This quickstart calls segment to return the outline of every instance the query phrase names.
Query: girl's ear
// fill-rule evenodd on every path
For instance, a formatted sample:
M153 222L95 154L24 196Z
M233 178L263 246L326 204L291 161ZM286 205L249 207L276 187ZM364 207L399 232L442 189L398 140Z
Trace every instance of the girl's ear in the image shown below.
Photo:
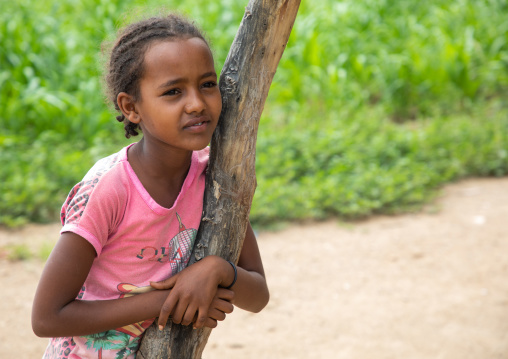
M120 110L127 120L128 120L132 123L138 124L141 120L141 119L137 111L135 102L132 96L124 92L120 92L117 96L117 102Z

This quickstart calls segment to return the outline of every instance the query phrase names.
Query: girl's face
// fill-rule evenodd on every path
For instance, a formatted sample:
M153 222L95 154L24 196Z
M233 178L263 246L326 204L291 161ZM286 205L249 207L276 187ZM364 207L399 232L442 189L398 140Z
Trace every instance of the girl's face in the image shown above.
M207 44L201 38L192 38L183 40L157 42L151 45L145 54L143 76L140 80L140 98L134 103L145 141L152 141L156 144L189 151L202 149L208 145L219 118L222 107L221 97L217 82L217 77L211 52Z

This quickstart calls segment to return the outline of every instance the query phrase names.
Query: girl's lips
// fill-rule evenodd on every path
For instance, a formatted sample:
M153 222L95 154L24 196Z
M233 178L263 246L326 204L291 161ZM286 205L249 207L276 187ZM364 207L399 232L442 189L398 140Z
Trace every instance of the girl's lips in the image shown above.
M187 127L192 127L199 126L206 122L207 121L203 121L198 123L197 123L193 125Z
M210 123L210 121L202 119L198 120L200 121L194 121L196 120L191 121L184 126L184 130L194 132L196 133L205 131L208 127Z
M201 117L196 117L187 122L184 126L184 128L189 128L202 126L204 124L209 122L209 120L204 116L199 116Z

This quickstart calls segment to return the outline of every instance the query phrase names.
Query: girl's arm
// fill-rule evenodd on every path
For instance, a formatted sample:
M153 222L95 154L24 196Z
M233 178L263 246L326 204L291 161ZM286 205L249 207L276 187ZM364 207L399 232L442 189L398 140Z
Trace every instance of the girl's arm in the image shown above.
M253 312L259 312L265 307L269 300L269 294L261 258L255 235L249 223L242 249L239 259L237 269L238 274L237 281L231 289L235 294L233 303L240 308ZM224 280L223 285L228 285L234 280L234 272L230 264L226 262L222 264L227 275L227 279Z
M168 295L169 291L154 291L126 298L102 301L83 301L75 299L79 292L88 274L96 255L95 249L90 243L78 235L70 232L65 232L61 236L50 256L41 277L35 296L32 313L32 326L35 334L42 337L50 337L87 335L125 326L134 323L156 317ZM212 327L216 325L213 319L207 318L205 325Z
M209 299L217 289L217 286L228 287L234 280L234 270L228 262L217 256L209 256L186 268L176 275L166 280L150 284L157 289L172 289L160 312L158 325L164 327L170 315L173 322L188 325L197 312L198 314L194 326L200 329L206 319L206 309L209 305ZM249 223L237 268L237 281L231 289L234 293L233 304L243 309L254 312L258 312L265 307L269 299L269 294L266 282L262 262L254 233Z

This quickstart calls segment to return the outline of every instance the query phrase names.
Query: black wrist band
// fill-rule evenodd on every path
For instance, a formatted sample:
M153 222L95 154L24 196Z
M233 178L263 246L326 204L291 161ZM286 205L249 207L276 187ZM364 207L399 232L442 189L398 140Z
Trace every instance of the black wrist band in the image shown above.
M233 267L234 271L234 278L232 282L229 286L225 287L225 289L229 289L236 283L237 279L237 269L235 264L230 261L226 261Z

